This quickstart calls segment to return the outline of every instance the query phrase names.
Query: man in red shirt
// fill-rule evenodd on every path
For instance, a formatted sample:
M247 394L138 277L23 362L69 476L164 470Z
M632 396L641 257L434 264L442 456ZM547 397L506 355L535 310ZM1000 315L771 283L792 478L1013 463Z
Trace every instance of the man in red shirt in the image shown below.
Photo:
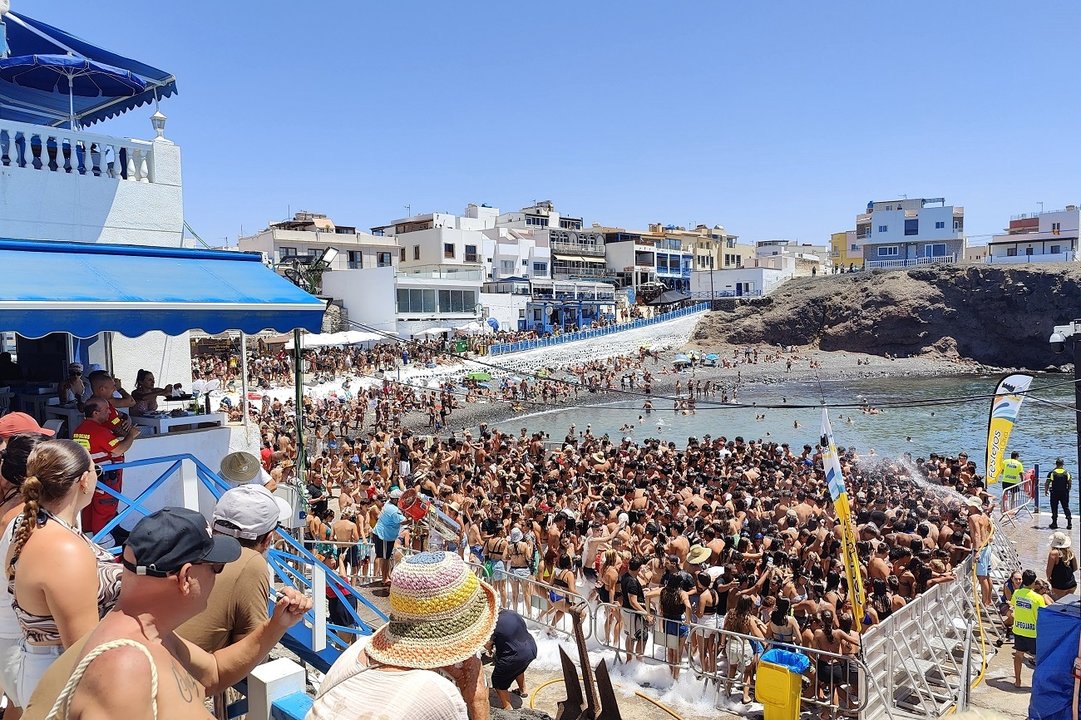
M87 449L96 465L112 462L123 462L125 453L139 435L139 429L128 422L121 423L118 427L125 428L121 434L113 430L113 416L117 412L107 400L96 396L90 398L84 405L85 420L75 430L72 439ZM101 489L95 489L91 504L82 511L82 530L91 535L100 530L117 515L118 500ZM122 489L122 470L104 472L98 481L119 493ZM114 539L121 539L114 534Z

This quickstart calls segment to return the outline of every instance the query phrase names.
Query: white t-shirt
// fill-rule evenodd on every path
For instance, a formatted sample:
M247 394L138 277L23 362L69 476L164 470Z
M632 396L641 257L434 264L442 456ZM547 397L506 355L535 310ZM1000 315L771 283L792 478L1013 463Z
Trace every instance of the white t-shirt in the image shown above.
M368 638L360 638L334 662L325 677L306 720L468 720L466 704L456 684L434 671L422 670L385 670L368 667L358 663L358 656L368 645Z

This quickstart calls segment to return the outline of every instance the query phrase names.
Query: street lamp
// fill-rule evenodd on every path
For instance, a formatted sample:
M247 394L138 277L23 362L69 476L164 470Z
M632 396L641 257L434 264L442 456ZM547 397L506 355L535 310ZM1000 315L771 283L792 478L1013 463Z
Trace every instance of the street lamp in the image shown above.
M1081 319L1077 319L1066 325L1056 325L1049 339L1049 343L1055 353L1064 353L1067 339L1073 338L1074 359L1073 357L1074 377L1075 405L1074 409L1075 417L1075 427L1077 450L1077 473L1081 475L1081 422L1078 415L1081 410ZM1079 496L1081 499L1081 482L1077 483ZM1039 493L1039 478L1037 478L1037 485L1036 492Z
M299 287L312 294L319 293L322 275L332 264L340 252L334 247L327 247L319 256L315 257L308 255L291 255L281 260L277 266L287 278Z

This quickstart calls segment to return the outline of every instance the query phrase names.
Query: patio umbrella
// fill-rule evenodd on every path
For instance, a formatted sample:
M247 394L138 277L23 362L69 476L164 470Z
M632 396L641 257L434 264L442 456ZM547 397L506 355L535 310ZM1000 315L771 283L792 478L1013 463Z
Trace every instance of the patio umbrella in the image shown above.
M0 78L21 86L48 92L68 93L69 97L69 127L74 127L74 96L87 97L128 97L145 90L147 83L129 71L73 55L39 54L0 58Z
M486 381L491 380L491 376L489 373L481 371L472 372L467 375L467 379L477 381Z
M690 364L690 358L685 354L677 354L674 359L674 364Z
M706 355L705 354L705 359L709 361L715 361L719 360L719 358L718 354L714 353L710 353Z

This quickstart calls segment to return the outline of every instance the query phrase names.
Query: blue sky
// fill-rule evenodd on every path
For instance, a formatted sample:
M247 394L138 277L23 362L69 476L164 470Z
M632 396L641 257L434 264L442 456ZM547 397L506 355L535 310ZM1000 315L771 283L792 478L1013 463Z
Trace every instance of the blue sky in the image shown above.
M166 135L183 146L186 219L204 238L216 244L302 209L326 212L339 223L367 228L413 212L460 211L471 201L513 210L543 198L589 222L640 228L651 222L721 224L748 241L782 237L823 244L832 231L848 229L867 200L938 196L966 208L966 229L974 236L1000 231L1012 214L1080 202L1076 36L1081 18L1080 3L660 2L429 3L423 2L143 2L112 0L14 0L12 8L176 74L180 93L160 106L170 118ZM150 107L94 127L103 133L150 137Z

